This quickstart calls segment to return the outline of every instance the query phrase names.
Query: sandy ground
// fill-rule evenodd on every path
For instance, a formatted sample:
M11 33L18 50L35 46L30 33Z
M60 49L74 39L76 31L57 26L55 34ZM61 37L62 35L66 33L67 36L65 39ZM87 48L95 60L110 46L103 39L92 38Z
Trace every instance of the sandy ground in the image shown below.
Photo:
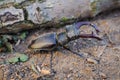
M94 39L80 39L72 41L66 45L71 49L79 54L81 54L81 53L87 57L85 58L83 58L68 51L62 48L57 51L53 51L53 54L49 53L37 53L37 52L33 54L27 53L28 57L29 55L29 59L28 61L23 63L21 62L14 64L4 64L0 65L0 80L120 80L120 11L115 11L109 14L104 14L104 16L99 16L95 19L90 22L92 22L96 24L101 30L100 36L101 35L103 39L102 41L98 41ZM7 56L8 55L4 54L1 53L0 59Z

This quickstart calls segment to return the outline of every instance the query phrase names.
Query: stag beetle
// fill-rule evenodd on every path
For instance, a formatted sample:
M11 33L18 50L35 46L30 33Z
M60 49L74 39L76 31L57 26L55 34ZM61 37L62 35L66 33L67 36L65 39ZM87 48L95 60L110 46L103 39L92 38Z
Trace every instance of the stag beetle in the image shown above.
M98 40L100 40L102 39L92 32L91 34L81 34L80 32L80 28L84 25L88 25L94 28L97 34L100 32L100 31L97 26L89 22L79 22L71 25L69 25L65 26L65 31L58 34L55 32L49 33L42 35L40 35L37 39L33 40L29 46L30 49L37 49L41 51L41 50L44 51L50 51L54 50L57 46L61 46L65 48L70 51L72 51L64 46L64 45L68 43L70 41L77 39L81 37L82 38L94 38Z

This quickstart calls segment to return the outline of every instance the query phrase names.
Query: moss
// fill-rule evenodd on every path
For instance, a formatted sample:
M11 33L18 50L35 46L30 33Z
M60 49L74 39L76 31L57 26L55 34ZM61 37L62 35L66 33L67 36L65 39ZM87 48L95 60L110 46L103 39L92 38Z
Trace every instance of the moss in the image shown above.
M19 60L20 62L24 62L28 60L28 56L24 54L19 54Z
M6 41L5 45L7 49L7 52L13 52L13 47L11 43L7 42Z
M97 6L98 0L91 0L91 5L92 11L92 15L95 15L97 12Z
M26 31L24 32L22 32L19 36L20 39L25 39L27 36L28 32Z
M67 22L69 19L65 17L62 17L61 20L63 22Z
M3 51L7 52L5 51L9 52L12 52L13 51L13 47L12 44L7 40L11 37L7 35L1 35L0 38L0 47L2 50Z
M16 8L18 8L19 4L20 3L15 3L14 6Z
M6 63L10 63L14 64L18 62L24 62L28 60L28 56L22 53L15 53L14 56L10 57L6 59Z

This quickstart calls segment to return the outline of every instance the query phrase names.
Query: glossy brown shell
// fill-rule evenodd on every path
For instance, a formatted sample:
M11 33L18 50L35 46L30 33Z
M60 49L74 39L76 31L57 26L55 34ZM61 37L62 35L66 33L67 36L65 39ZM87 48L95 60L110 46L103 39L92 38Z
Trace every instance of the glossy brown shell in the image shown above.
M41 36L35 40L33 40L31 44L30 43L29 48L34 49L45 50L49 51L47 50L53 50L51 49L55 48L56 42L56 33L47 33L49 34L45 34Z

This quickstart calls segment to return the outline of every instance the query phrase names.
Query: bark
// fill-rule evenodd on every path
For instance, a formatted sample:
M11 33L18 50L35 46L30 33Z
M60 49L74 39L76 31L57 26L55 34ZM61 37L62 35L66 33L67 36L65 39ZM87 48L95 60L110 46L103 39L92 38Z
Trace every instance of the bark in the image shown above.
M25 30L41 27L51 26L52 27L59 27L64 24L69 23L73 23L75 19L79 19L89 17L94 17L98 14L107 10L110 10L115 8L119 8L120 6L120 0L45 0L36 0L38 1L32 0L1 0L0 3L0 33L4 34L5 33L16 33L20 31Z

